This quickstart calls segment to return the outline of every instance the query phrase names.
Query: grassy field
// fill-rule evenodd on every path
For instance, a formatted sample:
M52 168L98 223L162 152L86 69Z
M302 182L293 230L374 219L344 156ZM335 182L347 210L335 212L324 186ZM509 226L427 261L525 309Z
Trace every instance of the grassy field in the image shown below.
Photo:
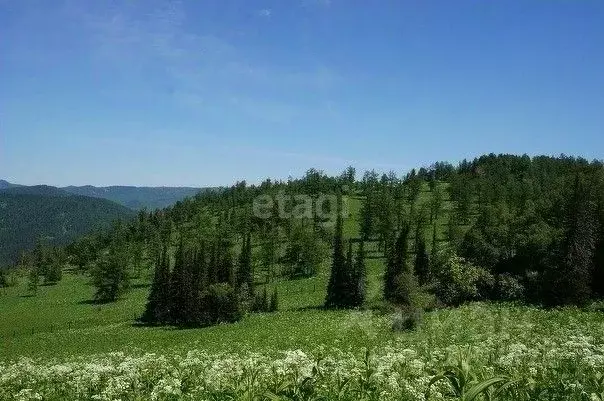
M142 314L149 289L149 280L137 281L123 299L111 304L98 305L91 302L93 290L86 275L65 274L61 282L53 286L40 286L35 296L31 297L24 278L18 286L0 289L0 358L13 358L19 356L56 356L138 349L148 351L164 350L168 347L189 347L196 346L213 351L274 348L277 343L281 349L312 346L316 344L359 346L357 339L341 328L349 317L349 313L342 311L324 311L320 309L324 302L329 272L329 261L325 261L317 277L272 283L271 287L277 287L280 298L280 312L273 314L254 314L235 324L210 328L180 330L168 328L145 328L134 325L135 319ZM368 303L378 303L381 296L381 276L383 272L383 259L368 259ZM344 233L347 238L357 237L359 231L358 218L361 202L357 197L348 201L351 217L345 220ZM386 329L380 336L380 341L390 341L394 336ZM272 327L271 331L283 332L288 334L275 336L261 327ZM368 243L366 248L376 254L376 243ZM419 201L429 198L425 191Z

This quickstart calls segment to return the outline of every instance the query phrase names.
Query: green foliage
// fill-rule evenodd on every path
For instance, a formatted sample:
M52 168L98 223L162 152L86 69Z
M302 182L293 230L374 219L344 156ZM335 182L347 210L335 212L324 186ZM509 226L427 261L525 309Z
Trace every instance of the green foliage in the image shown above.
M340 211L341 199L338 202L337 217L333 243L333 252L330 276L325 303L325 308L340 308L348 306L346 301L350 280L349 281L350 273L347 269L347 262L344 254L343 231L343 223Z
M268 292L266 287L264 287L261 293L255 293L251 309L252 312L270 312L270 301L268 296Z
M15 193L0 191L0 244L0 265L17 262L22 252L33 249L40 238L51 245L65 245L77 238L95 229L108 228L114 219L126 219L132 216L132 212L128 209L107 200L77 196L62 196L50 195L33 191L29 193Z
M247 232L244 236L242 247L239 258L237 273L237 285L239 289L245 284L252 297L253 296L254 284L252 261L252 256L251 233Z
M171 321L170 310L170 264L167 250L164 248L156 261L154 277L145 310L140 319L144 324L166 324Z
M551 278L552 286L548 297L544 300L549 304L569 304L586 305L591 298L592 276L594 269L594 252L596 247L598 223L592 189L582 176L576 175L573 191L566 207L565 215L565 231L561 246L560 258L548 278Z
M33 267L29 269L28 278L28 283L27 287L30 294L35 295L37 294L38 287L40 283L40 278L38 269L34 267Z
M284 261L286 265L286 274L291 279L314 277L318 272L319 266L328 254L327 246L310 224L303 221L301 222L293 221L288 238L288 242L285 251Z
M428 384L428 390L426 394L426 399L430 399L430 391L433 385L439 381L444 380L448 382L452 391L452 396L459 401L472 401L482 399L483 395L488 397L489 400L498 400L500 395L514 382L505 377L492 377L481 381L472 370L468 356L460 351L456 363L448 366L444 372L433 377ZM488 391L497 386L497 390L493 393Z
M261 231L260 250L259 255L260 265L264 270L267 283L271 282L275 275L274 272L275 264L278 258L279 244L279 233L276 227L270 226Z
M129 289L130 279L128 269L128 261L123 249L118 245L113 245L100 256L91 272L92 280L95 290L94 299L98 302L114 302Z
M525 299L525 288L522 280L515 276L509 273L504 273L497 276L496 281L496 295L498 299L508 301L516 301Z
M448 305L458 305L465 302L486 299L491 292L494 283L494 279L491 273L484 269L479 267L449 251L443 251L439 256L434 267L435 283L435 293L440 301Z
M427 251L425 240L422 233L419 231L416 239L415 256L414 270L417 277L420 285L425 285L429 283L431 279L430 262L429 257Z
M384 297L387 301L392 299L396 296L397 288L396 281L399 275L405 272L409 272L409 268L407 263L408 251L408 240L410 229L406 223L396 238L395 246L390 249L386 262L386 271L384 277Z
M271 312L275 312L279 310L279 297L277 289L275 288L272 293L270 299L268 311Z
M2 268L0 268L0 288L14 287L17 283L17 273L13 270L6 269Z
M220 323L232 323L240 320L243 316L241 305L236 292L229 284L223 283L210 285L201 295L201 303L203 306L203 314L204 318L203 322L207 325L214 325Z

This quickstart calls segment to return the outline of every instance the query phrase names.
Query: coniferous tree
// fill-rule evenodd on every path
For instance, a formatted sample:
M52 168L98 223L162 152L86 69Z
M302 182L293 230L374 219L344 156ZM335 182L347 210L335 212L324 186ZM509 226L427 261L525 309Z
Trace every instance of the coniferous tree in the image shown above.
M376 212L375 207L375 196L372 191L367 193L366 197L362 205L360 212L360 234L361 238L365 240L370 239L374 235L376 228L375 216Z
M346 292L349 288L349 279L350 273L347 264L347 260L344 253L343 232L343 224L341 212L341 199L338 199L337 216L334 236L333 249L333 253L330 278L328 285L325 303L325 308L343 308L348 306L348 301Z
M269 304L269 310L270 312L274 312L278 311L279 307L278 293L276 288L275 288L271 295L271 296Z
M170 278L170 319L174 325L185 325L192 312L191 301L192 290L191 285L192 278L190 264L182 239L181 240L175 253L174 266Z
M165 324L169 322L170 318L170 264L167 249L164 247L156 261L154 277L145 310L140 319L143 323L150 324Z
M423 235L419 235L416 241L416 251L414 269L418 279L419 285L424 285L428 283L430 279L430 264L425 241Z
M430 253L430 261L433 262L436 260L438 252L438 241L437 224L435 223L433 224L432 235L432 241Z
M600 297L604 297L604 200L600 199L598 203L598 219L599 223L598 237L594 254L594 271L592 288L596 295Z
M270 308L270 303L268 295L267 287L265 286L263 290L260 305L261 303L261 310L264 312L268 312Z
M439 218L442 207L443 201L443 196L442 192L439 187L435 187L432 191L432 196L430 202L430 223L432 223Z
M249 296L253 296L254 287L252 266L251 243L251 233L247 232L244 237L241 252L239 258L239 265L237 271L237 287L240 288L246 286L249 292Z
M277 259L278 241L278 232L277 228L270 226L265 232L261 243L260 252L260 263L265 271L266 283L270 283L272 280L274 275L273 270L274 265Z
M216 274L218 283L225 283L230 285L234 288L237 288L237 278L230 241L226 240L218 240L218 247L216 257L217 267L216 265L217 272Z
M44 285L50 285L55 284L60 281L61 281L62 277L62 267L60 255L54 254L49 259L44 270Z
M402 229L397 238L393 248L389 254L387 260L386 272L384 278L384 296L386 300L390 300L395 296L396 290L396 280L399 275L408 269L407 264L408 242L408 238L410 230L408 224L405 224Z
M38 269L35 267L31 267L29 271L28 278L28 291L29 291L31 295L37 295L37 291L39 284L40 278Z
M556 277L552 281L553 286L550 296L545 301L549 304L572 304L583 305L587 303L591 297L592 279L594 268L594 251L596 246L597 222L594 204L589 186L580 175L576 175L573 192L566 208L565 227L565 234L562 242L560 257L554 273Z
M353 270L354 278L353 282L354 286L354 294L352 298L352 305L357 307L362 305L365 301L366 297L366 277L367 273L366 268L364 250L364 241L361 240L358 245L355 259L353 263Z
M128 259L122 245L114 242L101 256L97 261L92 273L92 280L96 290L94 297L97 302L114 302L129 288L130 280L128 269Z
M214 240L211 244L210 248L210 252L208 264L208 284L210 285L215 284L219 282L219 259L218 254L219 252L218 241Z

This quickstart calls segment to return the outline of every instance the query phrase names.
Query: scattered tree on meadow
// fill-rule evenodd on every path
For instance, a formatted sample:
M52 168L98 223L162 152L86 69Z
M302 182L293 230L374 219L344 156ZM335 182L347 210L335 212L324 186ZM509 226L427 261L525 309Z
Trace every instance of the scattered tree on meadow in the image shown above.
M424 285L428 284L431 278L430 267L430 263L427 251L425 240L423 235L419 234L416 240L414 269L418 279L419 285Z
M364 249L364 242L362 239L358 244L356 255L351 267L353 270L353 284L354 284L351 304L358 307L364 304L366 297L367 274Z
M117 300L129 287L130 281L127 258L123 250L120 246L113 244L98 259L91 273L93 284L96 289L94 299L99 302L112 302Z
M165 324L170 322L170 265L169 256L166 248L164 248L156 261L154 277L145 310L140 320L145 323L150 324Z
M402 273L408 270L407 260L408 252L408 239L410 231L408 224L406 224L397 236L394 246L389 253L386 262L386 270L384 278L384 296L386 300L392 300L396 293L396 281L398 276Z
M343 221L341 213L341 198L338 202L336 226L334 235L332 263L325 304L325 308L347 308L355 306L351 295L354 293L355 283L350 260L352 259L350 248L348 254L351 255L347 257L344 253L343 226Z
M29 271L28 278L28 290L30 294L35 295L37 294L38 286L39 286L40 278L38 270L36 267L31 267Z

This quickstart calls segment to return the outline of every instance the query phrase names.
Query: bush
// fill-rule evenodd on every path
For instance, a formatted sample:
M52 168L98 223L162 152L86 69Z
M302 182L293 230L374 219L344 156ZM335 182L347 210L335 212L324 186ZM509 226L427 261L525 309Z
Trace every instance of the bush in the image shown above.
M421 323L423 319L423 309L416 307L407 307L402 309L394 315L392 326L392 330L397 331L406 331L415 330Z
M251 307L251 312L268 312L270 307L268 295L266 286L261 293L255 293L253 301Z
M501 300L511 301L516 300L520 300L524 298L525 290L524 286L520 280L515 276L508 273L504 273L497 277L496 290L497 298Z
M49 284L55 284L60 281L61 281L62 277L62 268L61 264L57 262L53 262L52 264L47 267L44 271L44 283L48 285Z
M0 268L0 288L7 287L12 287L16 285L17 283L17 276L15 272L6 270L7 269Z
M206 325L212 325L220 323L231 323L239 320L243 317L243 312L237 295L233 288L229 285L224 283L210 285L202 295L202 300L204 315L203 323Z
M458 305L470 301L483 300L488 298L491 293L494 286L494 278L492 274L485 269L477 267L463 258L451 252L440 255L435 271L436 278L435 289L436 296L446 305Z

